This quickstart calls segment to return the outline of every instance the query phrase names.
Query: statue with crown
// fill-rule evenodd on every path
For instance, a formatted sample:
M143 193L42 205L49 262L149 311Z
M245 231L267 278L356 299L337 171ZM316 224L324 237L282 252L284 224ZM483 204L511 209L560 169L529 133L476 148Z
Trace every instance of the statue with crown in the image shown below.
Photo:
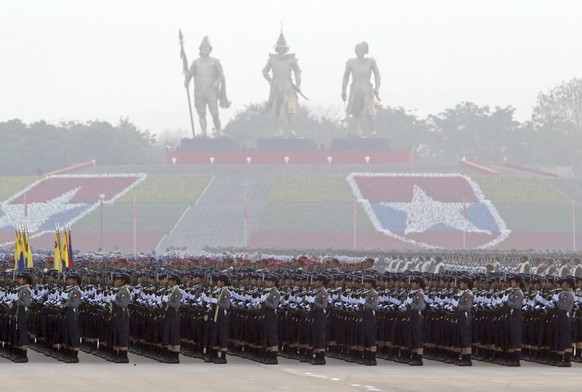
M289 47L284 36L282 30L274 48L276 53L270 54L266 65L262 71L263 75L270 85L270 92L268 100L265 107L265 112L270 113L276 117L277 121L277 131L276 136L296 136L295 130L296 118L299 110L298 99L298 94L307 99L301 91L301 72L295 54L288 53ZM288 130L284 132L283 123L283 114L287 115L288 125Z
M189 86L192 79L194 82L194 107L198 115L201 131L201 135L204 137L208 136L207 128L206 107L211 115L214 127L215 136L223 136L221 124L219 117L219 107L224 108L228 108L231 104L226 95L226 88L222 65L219 60L210 56L212 47L207 36L204 37L199 47L199 57L188 67L185 53L183 47L183 38L180 30L180 43L182 47L181 56L182 57L185 79L184 83L187 90L193 136L196 136L194 129L194 125L191 107Z

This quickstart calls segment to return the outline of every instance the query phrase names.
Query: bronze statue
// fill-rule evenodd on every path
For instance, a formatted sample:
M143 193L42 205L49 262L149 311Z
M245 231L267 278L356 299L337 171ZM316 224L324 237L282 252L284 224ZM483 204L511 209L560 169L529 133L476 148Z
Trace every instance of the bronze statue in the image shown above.
M218 106L222 108L227 108L231 105L226 96L226 92L225 81L222 67L219 60L209 56L212 49L208 37L204 36L199 48L199 58L193 61L185 77L185 87L189 85L191 79L194 79L194 106L198 114L203 137L208 135L207 134L206 105L212 117L216 136L222 136L222 129L219 117Z
M281 32L275 47L276 54L269 54L269 59L263 70L263 75L270 85L270 93L268 101L265 108L265 112L270 112L277 118L277 136L284 136L282 124L282 112L286 113L289 125L289 135L295 135L295 122L297 114L299 110L298 99L298 93L304 97L300 90L301 84L301 72L295 54L288 53L289 47L282 32ZM293 82L292 74L295 80Z
M351 73L352 81L346 110L346 114L354 116L356 120L357 135L362 137L362 117L367 117L371 135L373 136L377 134L375 129L376 107L376 99L379 100L379 91L381 80L380 74L375 60L364 56L368 53L368 43L362 42L355 46L356 58L348 60L343 78L341 99L346 102L346 90ZM374 87L371 83L372 74L374 75Z

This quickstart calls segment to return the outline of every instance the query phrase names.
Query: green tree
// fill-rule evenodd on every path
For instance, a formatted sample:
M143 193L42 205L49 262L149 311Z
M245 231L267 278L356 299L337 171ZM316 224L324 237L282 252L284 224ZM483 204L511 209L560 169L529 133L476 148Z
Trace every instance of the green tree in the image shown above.
M140 130L127 119L121 119L117 125L113 126L107 122L93 121L85 123L71 122L55 125L40 121L28 125L17 119L0 123L0 173L6 175L39 174L48 172L74 164L95 159L101 165L132 164L141 164L161 162L162 156L153 144L155 140L149 132Z
M537 127L551 126L554 131L566 134L576 134L582 132L582 78L574 78L553 88L546 92L539 92L536 104L533 111L532 120Z
M376 128L378 134L383 137L389 138L391 143L391 148L400 150L411 149L417 154L417 157L427 158L429 153L427 142L428 133L427 126L424 120L419 119L412 111L408 111L402 107L379 106L377 109Z
M533 113L531 126L533 139L532 144L535 150L535 159L537 163L548 165L573 166L576 173L582 174L582 78L573 78L545 92L539 92Z
M240 142L248 147L255 147L256 139L273 137L277 128L274 116L269 113L263 113L264 104L252 104L247 106L242 110L236 113L235 117L224 127L224 133ZM300 110L297 115L296 130L298 136L312 139L318 144L329 144L332 138L336 137L345 136L346 131L340 127L336 118L329 117L327 112L318 115L305 106L300 106Z
M428 140L432 150L431 156L437 159L450 161L463 158L479 160L490 160L501 161L507 157L520 133L519 123L513 117L515 109L511 107L495 107L493 111L487 106L481 106L468 102L463 102L452 109L448 109L437 115L429 115L427 119L429 134Z

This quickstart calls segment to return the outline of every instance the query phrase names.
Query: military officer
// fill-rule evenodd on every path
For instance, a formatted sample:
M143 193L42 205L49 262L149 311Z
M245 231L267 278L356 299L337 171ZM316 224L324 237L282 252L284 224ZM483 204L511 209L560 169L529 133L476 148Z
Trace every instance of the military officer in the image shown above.
M181 282L180 276L176 274L169 275L167 280L168 288L168 292L166 297L164 297L165 301L163 325L162 346L166 347L167 351L168 363L179 363L180 343L180 308L182 297L182 292L179 286Z

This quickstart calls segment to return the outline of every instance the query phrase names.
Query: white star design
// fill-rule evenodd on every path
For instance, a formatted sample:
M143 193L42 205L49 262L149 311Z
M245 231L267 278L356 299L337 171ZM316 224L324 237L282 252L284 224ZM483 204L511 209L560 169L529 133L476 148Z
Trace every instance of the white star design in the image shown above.
M78 187L44 203L29 203L27 207L28 209L28 218L27 220L29 232L33 233L39 230L42 225L54 215L71 210L80 206L84 206L84 203L68 203L76 195L80 188ZM7 228L16 227L24 221L24 204L14 204L2 203L0 206L0 229Z
M464 216L464 209L469 207L472 204L467 202L465 207L462 202L440 202L436 201L429 196L418 186L414 184L412 201L408 203L399 202L387 203L382 203L382 205L407 213L405 234L414 233L422 233L426 231L436 224L443 224L457 230L473 233L482 233L491 234L490 231L480 229L476 226Z

